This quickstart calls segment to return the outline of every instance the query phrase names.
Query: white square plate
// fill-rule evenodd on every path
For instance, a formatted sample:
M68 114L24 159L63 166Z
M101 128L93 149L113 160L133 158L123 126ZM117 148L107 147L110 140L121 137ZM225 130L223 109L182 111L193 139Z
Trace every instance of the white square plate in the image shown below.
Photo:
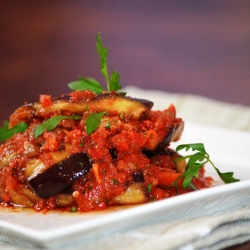
M141 226L164 221L171 221L210 215L241 207L250 205L250 155L249 151L250 147L250 134L236 131L187 123L185 127L183 135L180 141L172 145L174 149L177 145L185 143L196 143L200 142L204 143L206 150L217 167L223 172L234 172L234 177L242 181L235 183L226 185L221 183L215 172L210 165L206 166L207 174L213 176L214 179L218 181L216 186L208 189L198 191L152 203L122 209L93 213L82 213L50 212L46 214L32 212L24 210L17 211L7 208L0 209L0 241L6 242L27 247L50 248L55 248L72 247L82 245L86 242L98 237L98 236L135 228Z

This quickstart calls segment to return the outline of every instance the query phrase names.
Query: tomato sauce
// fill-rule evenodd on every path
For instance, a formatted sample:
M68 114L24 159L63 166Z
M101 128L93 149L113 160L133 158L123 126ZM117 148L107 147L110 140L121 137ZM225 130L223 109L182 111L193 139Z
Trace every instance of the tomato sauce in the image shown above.
M93 108L89 109L88 105L99 108L95 103L96 95L89 91L77 91L69 94L69 102L55 102L49 95L41 95L39 103L35 104L29 109L25 106L12 115L11 122L26 121L30 125L24 133L19 133L0 147L0 198L4 204L17 204L33 208L38 211L45 210L51 210L61 207L68 209L73 208L77 211L87 212L94 210L102 210L114 205L125 205L146 202L150 202L167 198L180 194L195 191L191 188L183 189L182 185L181 172L177 169L175 159L180 156L170 148L170 138L176 142L182 133L182 129L178 130L183 124L182 120L176 117L175 107L171 105L165 111L153 111L143 106L145 110L136 120L127 112L125 116L119 109L108 112L104 110L105 114L102 118L98 127L91 134L87 133L86 126L88 117L96 112ZM36 158L40 165L49 168L58 163L56 154L65 153L66 145L71 145L67 157L79 153L85 153L91 161L91 169L71 183L62 193L64 198L59 198L60 194L47 198L38 197L36 193L29 185L29 177L25 169L29 161ZM45 120L59 114L64 115L80 115L81 119L77 120L71 119L64 119L52 130L46 130L35 139L34 134L35 128ZM205 172L203 168L199 171L199 177L193 180L193 185L198 189L206 188L211 186L212 179L205 177ZM140 197L127 195L127 190L134 190L134 183L142 183L139 187ZM83 105L76 111L72 110L73 104ZM43 112L38 112L34 107L39 107L40 104ZM61 110L54 110L55 105L59 106ZM34 171L39 168L35 165Z

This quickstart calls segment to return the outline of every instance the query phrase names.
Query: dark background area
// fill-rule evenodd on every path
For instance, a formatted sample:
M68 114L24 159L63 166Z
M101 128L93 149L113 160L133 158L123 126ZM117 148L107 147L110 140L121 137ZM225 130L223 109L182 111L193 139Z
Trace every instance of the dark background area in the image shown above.
M69 92L67 83L77 79L79 75L93 77L105 84L104 79L99 70L99 60L95 47L96 34L100 31L104 46L109 48L108 61L109 71L116 70L121 73L121 86L134 85L147 89L157 89L174 93L187 93L205 96L213 99L250 106L250 1L235 0L221 1L182 0L172 1L155 0L111 1L26 1L1 1L0 16L0 123L10 115L15 109L26 101L30 102L38 99L40 94L49 94L56 96Z

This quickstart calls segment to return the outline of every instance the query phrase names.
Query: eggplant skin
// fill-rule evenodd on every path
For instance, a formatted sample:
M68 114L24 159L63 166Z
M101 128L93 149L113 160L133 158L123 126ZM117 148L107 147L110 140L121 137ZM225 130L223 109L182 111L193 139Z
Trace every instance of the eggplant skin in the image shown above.
M129 100L138 102L144 105L149 109L151 109L153 107L154 103L151 101L145 99L137 98L116 94L104 93L106 94L101 94L95 97L95 101L96 100L104 99L108 97L109 98L113 96L119 97L120 98Z
M181 121L177 123L174 123L171 129L170 133L168 133L163 141L159 143L155 149L155 151L159 151L163 150L166 146L170 144L170 142L174 142L179 140L184 129L184 123L185 122Z
M74 154L63 161L56 164L47 169L30 180L29 183L39 197L45 199L49 198L58 194L62 192L66 189L77 179L84 175L90 170L92 166L89 157L84 153L78 153Z
M117 112L124 117L129 119L133 119L137 120L144 116L147 116L149 112L153 105L153 102L147 100L139 99L112 94L105 94L96 96L93 100L89 101L79 102L73 102L69 100L65 99L54 100L49 107L43 107L40 102L36 102L25 105L19 108L11 115L9 127L11 128L21 122L25 122L28 123L37 117L46 117L50 114L60 111L60 113L66 112L70 112L78 114L82 114L90 109L99 112L103 112L110 113Z
M184 128L184 123L183 121L179 121L174 123L173 124L168 134L167 132L163 140L158 143L153 149L144 148L143 147L142 152L148 156L150 156L158 153L163 151L169 146L171 142L175 142L179 140L183 132Z
M142 171L136 171L132 173L133 183L142 182L144 182L144 178L143 173Z

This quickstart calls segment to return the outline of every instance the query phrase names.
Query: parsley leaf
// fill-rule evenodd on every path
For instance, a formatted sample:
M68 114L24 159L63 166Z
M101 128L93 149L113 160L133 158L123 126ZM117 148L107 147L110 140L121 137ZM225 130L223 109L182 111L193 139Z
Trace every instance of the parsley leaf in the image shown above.
M103 48L101 37L99 32L96 37L96 49L98 53L100 60L100 70L101 72L104 76L106 83L107 88L107 92L116 91L121 89L122 88L120 84L119 83L120 79L120 75L117 71L113 71L110 76L109 76L107 64L107 60L108 48L104 47ZM75 81L68 83L68 87L73 90L89 90L98 94L102 93L104 89L103 88L99 82L93 78L85 77L87 78L79 77L80 78L76 81Z
M187 152L190 148L191 149L194 151L194 150L199 151L202 153L206 154L205 147L204 149L204 144L202 143L197 143L193 144L184 144L177 146L176 151L179 151L183 149L186 149Z
M231 183L237 181L238 181L240 180L236 180L233 178L233 174L235 173L231 172L221 173L218 168L217 169L214 165L214 167L216 171L220 177L224 182L225 183Z
M14 128L9 129L9 123L8 121L4 121L4 123L3 127L0 128L0 141L6 141L6 140L11 138L14 134L20 132L24 132L28 127L28 125L24 122L22 122L13 127Z
M103 47L101 37L99 32L96 37L96 48L100 58L100 70L103 75L104 75L106 82L107 86L107 90L108 92L110 91L109 84L109 76L107 66L107 58L108 48Z
M99 32L96 37L96 48L100 58L100 69L105 78L108 92L112 91L116 91L121 89L121 85L119 83L120 79L120 75L117 71L113 71L111 75L110 80L109 79L108 69L107 64L107 58L108 48L104 47L103 48L101 37Z
M119 83L120 79L120 75L117 71L113 71L111 75L109 87L110 89L110 91L114 91L119 90L122 88L120 84Z
M189 186L192 181L193 177L198 178L199 171L200 167L200 164L195 163L185 171L185 174L183 182L183 188L185 189Z
M77 212L77 208L74 206L73 206L70 208L70 212Z
M100 94L102 93L103 89L99 82L92 78L87 78L79 77L78 81L74 81L69 83L68 86L70 89L75 90L80 90L78 91L85 90L90 90L95 93Z
M52 130L57 127L58 124L64 119L72 119L77 120L83 118L80 116L71 116L57 115L59 116L54 116L45 121L37 126L34 131L34 137L36 138L42 134L43 134L45 130L51 131Z
M192 180L194 178L198 178L199 170L204 165L209 162L214 168L223 182L227 184L228 183L236 182L241 180L233 178L233 172L221 173L219 170L210 159L209 155L206 151L204 145L201 143L196 143L194 144L185 144L177 146L176 151L180 151L180 150L184 149L187 151L191 149L193 151L197 151L193 155L189 155L181 157L178 158L177 161L182 161L180 160L188 159L188 160L185 172L178 177L174 184L177 188L177 182L180 178L184 178L183 183L183 187L185 190L188 186L193 187Z
M151 183L147 185L147 191L150 195L152 188L152 184Z
M101 113L96 113L90 114L86 121L86 130L88 135L89 135L97 129L101 121L101 119L105 114L105 112L99 112Z

